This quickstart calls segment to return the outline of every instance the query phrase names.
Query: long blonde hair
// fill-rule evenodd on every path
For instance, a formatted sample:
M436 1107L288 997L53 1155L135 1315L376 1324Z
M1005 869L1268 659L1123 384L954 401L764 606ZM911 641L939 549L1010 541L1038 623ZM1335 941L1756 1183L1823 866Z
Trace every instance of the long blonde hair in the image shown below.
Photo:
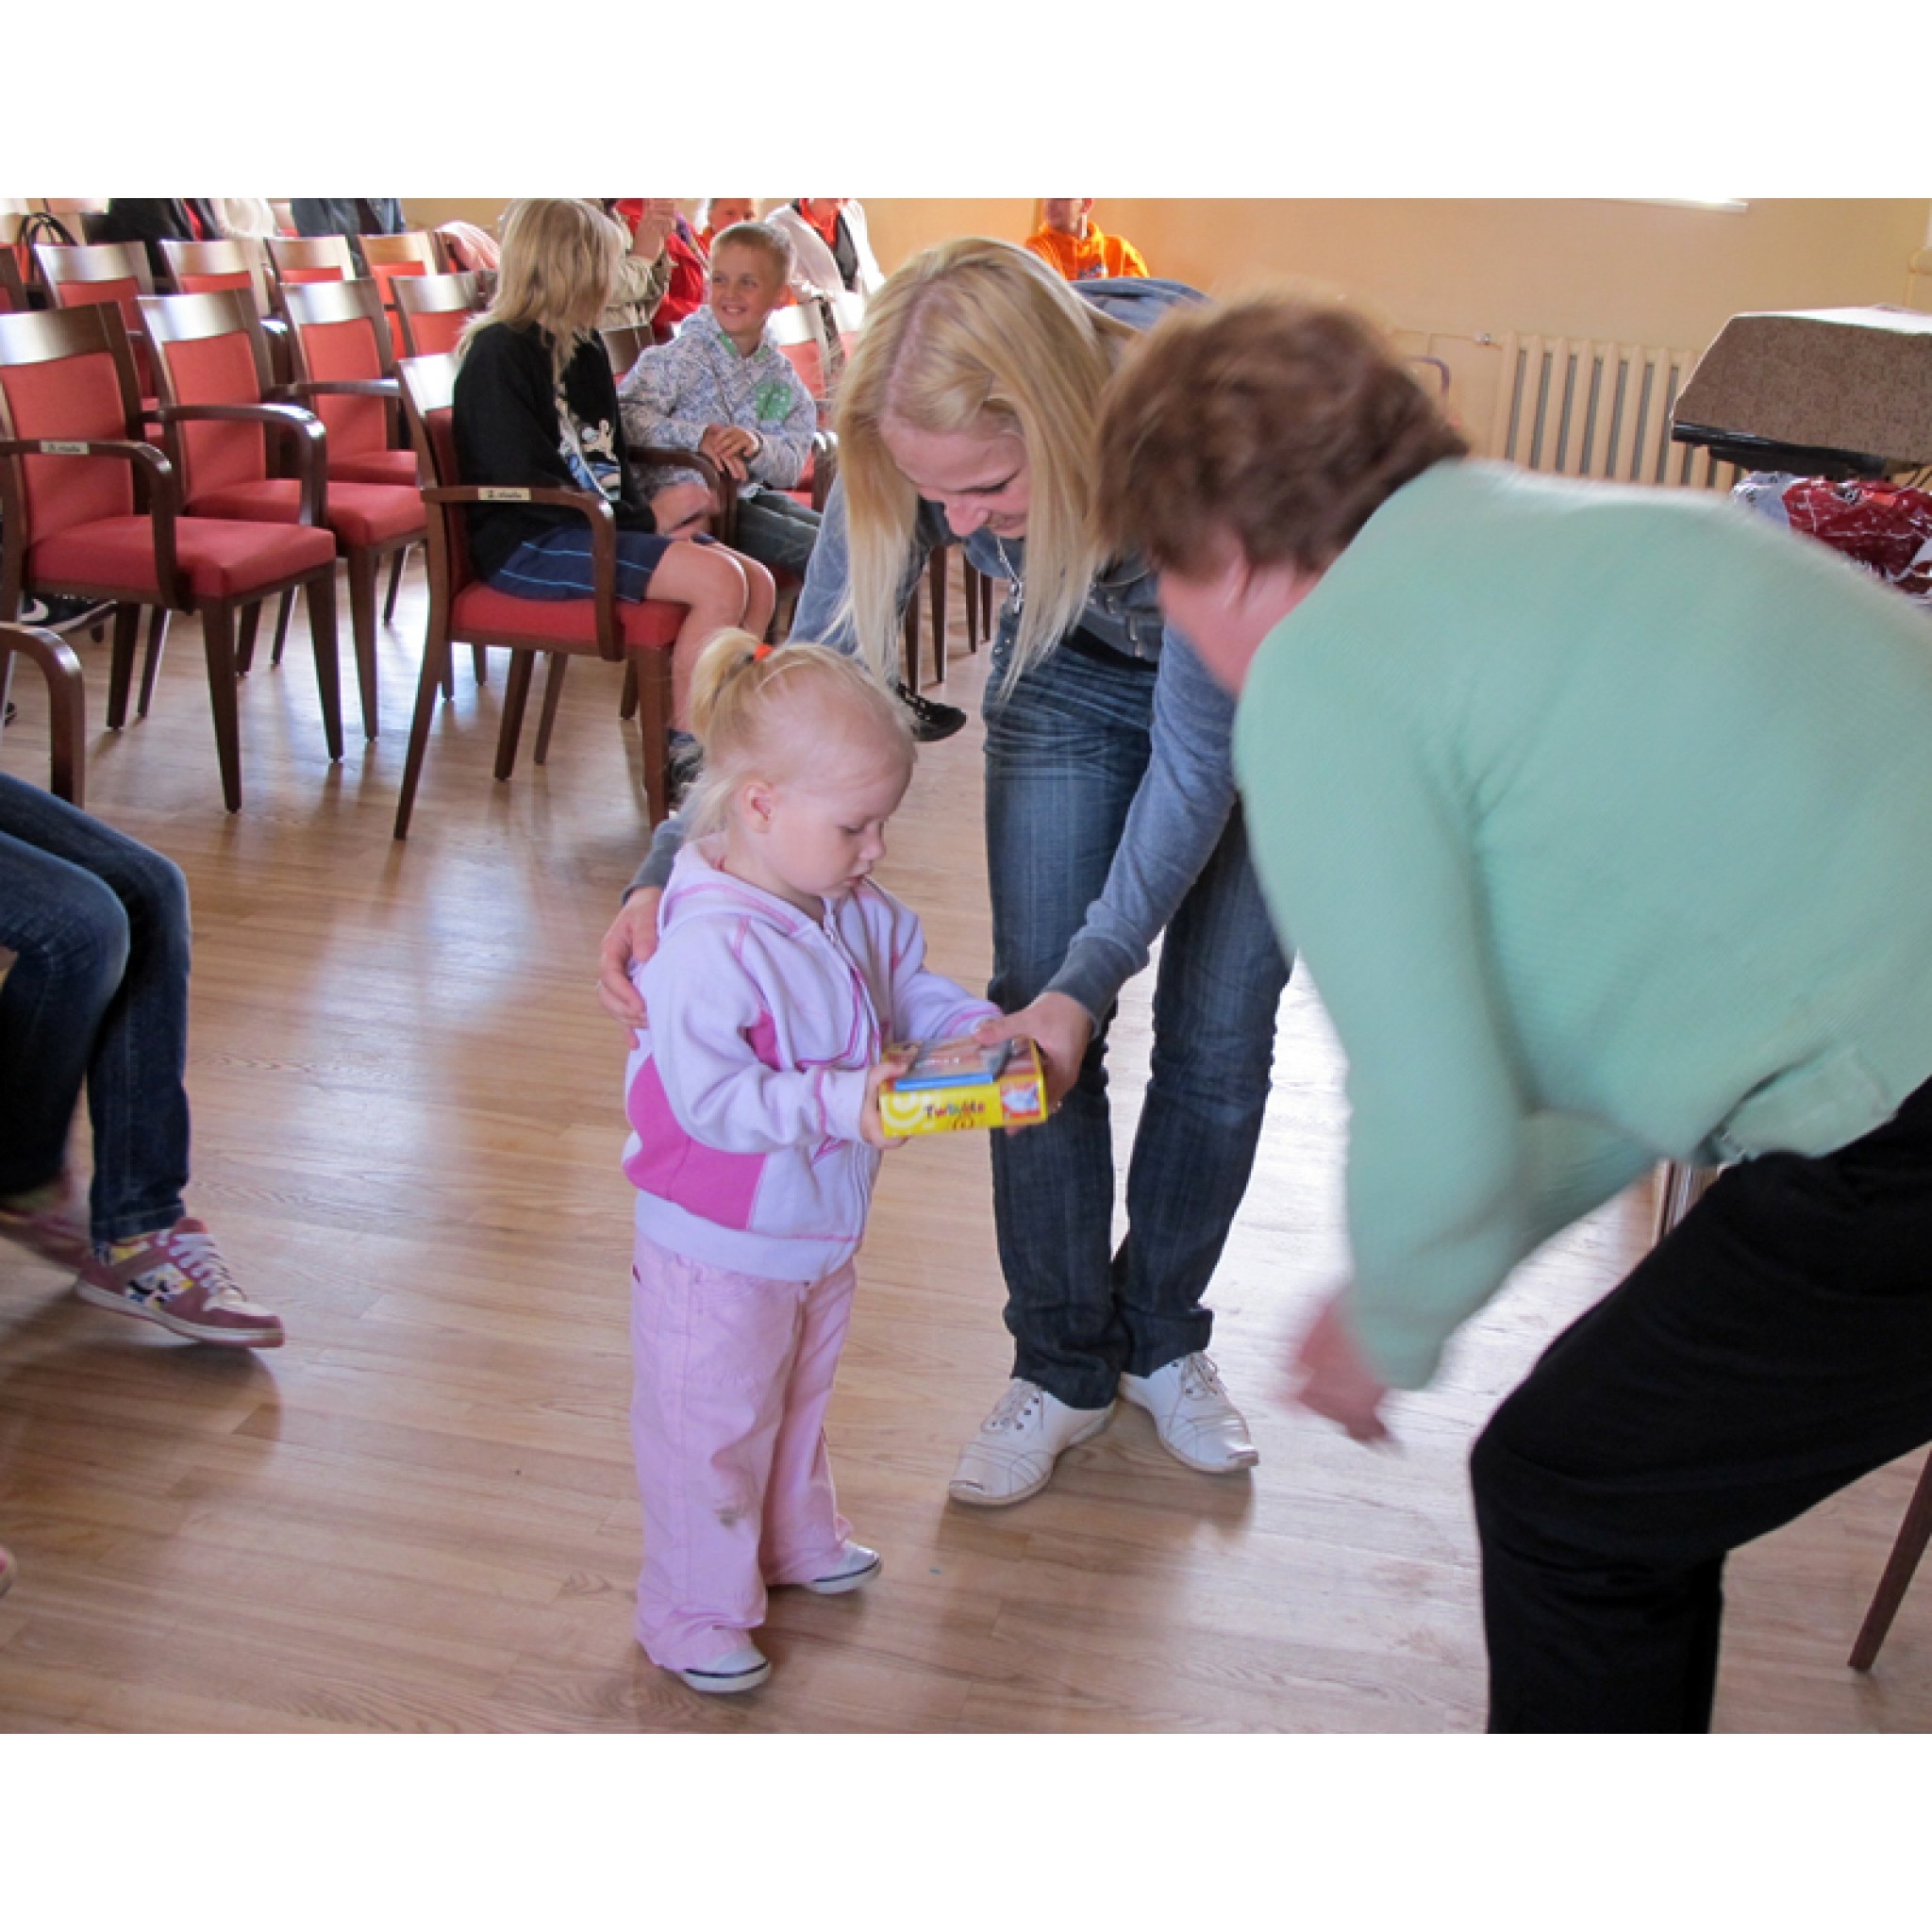
M559 378L581 343L593 338L626 246L622 227L589 201L566 199L526 199L510 202L502 221L499 281L489 308L466 326L457 350L459 358L481 329L497 325L535 325L548 339L554 375Z
M1034 664L1077 624L1094 575L1108 558L1098 525L1096 456L1101 404L1119 343L1136 333L1084 303L1059 276L1028 252L1003 241L964 237L923 251L898 270L870 304L863 332L844 375L836 412L849 529L849 575L841 614L853 623L860 648L881 676L890 675L896 649L900 595L914 533L918 497L884 445L881 429L891 421L928 433L1019 436L1026 448L1030 475L1023 606L1008 682Z
M762 649L758 639L741 629L727 629L708 641L693 670L690 703L694 732L704 748L705 764L682 808L688 838L706 836L723 827L732 793L753 776L779 780L828 758L842 733L864 734L888 752L903 754L908 772L914 759L914 744L903 708L853 658L821 644L792 640L781 647Z

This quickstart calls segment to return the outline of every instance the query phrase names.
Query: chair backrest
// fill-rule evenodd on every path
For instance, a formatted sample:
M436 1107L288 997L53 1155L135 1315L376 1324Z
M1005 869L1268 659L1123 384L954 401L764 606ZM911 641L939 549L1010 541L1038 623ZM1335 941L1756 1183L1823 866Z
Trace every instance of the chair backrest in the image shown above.
M405 357L452 353L464 326L481 308L475 274L465 272L417 276L397 281L391 288Z
M305 237L277 235L267 239L265 246L285 302L289 286L350 279L355 275L356 266L346 239L341 236Z
M248 291L258 317L274 313L267 262L258 242L237 238L200 242L163 238L159 244L176 291L184 294L203 294L236 289Z
M379 291L372 279L286 285L283 291L298 378L312 382L374 380L394 376L394 365ZM318 395L309 401L325 426L331 455L358 455L389 447L389 411L379 397Z
M418 275L440 273L442 265L435 239L429 232L418 230L378 235L359 234L355 240L364 261L374 273L378 265Z
M148 362L137 304L141 295L154 293L152 273L144 248L138 242L107 242L68 247L44 243L36 244L34 252L40 274L56 308L68 308L88 304L114 303L133 341L137 376L142 396L155 394L154 377Z
M819 311L816 303L803 303L775 309L767 323L768 337L791 363L813 399L824 402L827 394L825 375L826 351Z
M142 441L141 404L129 337L114 304L98 305L0 317L0 439L65 441ZM0 459L0 513L10 576L26 546L79 524L134 513L138 505L131 464L112 457L30 456Z
M453 408L458 364L453 354L436 354L401 359L395 366L411 441L425 487L452 487L461 482L454 432ZM473 580L466 515L461 505L425 504L426 557L433 599L444 599L443 607Z
M271 388L268 349L251 294L240 289L208 293L142 297L141 308L152 349L161 402L168 405L259 403ZM258 425L238 422L176 425L176 443L182 458L181 500L185 508L210 490L268 476L266 432Z
M655 346L655 336L649 324L622 325L600 330L609 359L614 378L621 383L645 349Z

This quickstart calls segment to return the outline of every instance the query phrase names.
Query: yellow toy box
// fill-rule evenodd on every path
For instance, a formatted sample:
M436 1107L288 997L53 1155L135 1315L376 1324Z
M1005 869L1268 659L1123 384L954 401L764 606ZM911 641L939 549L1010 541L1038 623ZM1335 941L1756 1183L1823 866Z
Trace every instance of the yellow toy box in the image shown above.
M999 1128L1035 1124L1048 1117L1044 1075L1035 1043L1023 1040L983 1046L970 1038L921 1044L912 1065L895 1079L881 1083L878 1098L882 1124L887 1135L898 1137L973 1128Z

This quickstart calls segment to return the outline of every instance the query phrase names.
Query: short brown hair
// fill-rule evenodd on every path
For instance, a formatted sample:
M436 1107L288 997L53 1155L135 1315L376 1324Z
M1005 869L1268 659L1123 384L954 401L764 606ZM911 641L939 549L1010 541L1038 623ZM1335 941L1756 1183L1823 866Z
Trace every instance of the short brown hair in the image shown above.
M1208 560L1212 535L1225 530L1254 564L1288 562L1309 572L1327 568L1387 497L1440 459L1467 455L1469 446L1372 325L1348 309L1275 294L1222 306L1173 309L1131 354L1106 403L1101 430L1102 522L1118 553L1137 550L1157 568L1183 569Z
M710 252L713 257L724 246L746 248L762 254L775 272L776 279L781 288L788 283L792 273L794 251L790 236L775 226L761 221L746 221L727 227L714 236L710 243Z

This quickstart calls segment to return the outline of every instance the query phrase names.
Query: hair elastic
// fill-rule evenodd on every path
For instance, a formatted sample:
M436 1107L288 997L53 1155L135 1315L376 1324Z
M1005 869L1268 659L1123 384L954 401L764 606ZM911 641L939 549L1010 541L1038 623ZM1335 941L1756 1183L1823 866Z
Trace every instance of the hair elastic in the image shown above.
M774 650L775 646L768 641L761 641L756 645L753 655L752 661L756 663L761 661Z

